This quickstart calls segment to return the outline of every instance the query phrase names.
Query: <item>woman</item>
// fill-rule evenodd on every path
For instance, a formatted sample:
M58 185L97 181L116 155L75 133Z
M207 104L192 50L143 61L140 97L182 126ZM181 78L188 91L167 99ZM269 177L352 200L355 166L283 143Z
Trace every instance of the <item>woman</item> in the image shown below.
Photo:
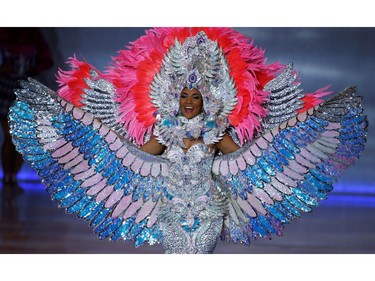
M132 44L131 49L121 52L113 67L103 74L88 64L72 58L70 62L74 70L59 72L59 95L34 80L24 81L16 92L18 100L12 108L9 117L13 140L18 150L44 180L47 190L66 210L89 222L100 239L133 240L136 246L161 242L166 253L213 253L218 238L248 245L256 238L282 234L283 226L318 204L319 200L324 199L343 170L352 165L364 148L367 123L359 97L355 95L355 87L350 87L325 103L317 97L327 94L323 88L312 94L302 94L292 65L266 64L262 51L247 43L247 39L230 28L159 28L152 30Z
M229 153L235 151L240 147L226 134L217 144L205 145L201 136L194 138L183 138L184 148L177 146L171 146L167 148L166 156L173 164L169 171L170 179L166 188L166 194L163 198L163 204L160 210L159 217L163 239L163 247L166 253L212 253L223 226L223 219L227 209L225 197L218 192L212 178L211 167L217 149L223 153ZM201 93L196 88L190 89L185 87L180 94L179 103L181 115L189 121L203 114L203 101ZM165 151L166 147L159 143L153 136L145 145L141 146L142 150L155 155L161 154Z

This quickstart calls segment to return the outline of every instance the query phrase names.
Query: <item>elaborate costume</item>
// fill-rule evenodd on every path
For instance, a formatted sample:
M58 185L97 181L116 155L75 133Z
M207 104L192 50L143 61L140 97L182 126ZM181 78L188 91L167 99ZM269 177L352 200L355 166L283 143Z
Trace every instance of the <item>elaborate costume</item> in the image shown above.
M319 97L328 94L324 88L312 94L303 94L292 65L266 64L263 52L247 42L247 38L230 28L158 28L147 31L146 35L134 42L129 50L121 51L113 66L105 73L101 73L88 64L73 58L70 62L74 70L60 72L59 82L61 86L58 95L32 79L22 82L21 89L16 92L18 100L14 105L9 116L14 142L18 149L38 172L54 200L61 201L59 206L89 222L99 238L134 240L136 246L161 242L166 253L213 253L219 235L224 240L249 244L252 239L282 234L283 225L318 205L319 200L324 199L343 170L354 163L365 146L367 121L354 87L350 87L324 103ZM180 116L178 101L181 89L198 89L203 97L203 112L191 119ZM148 141L153 133L166 148L162 156L154 156L140 150L139 146ZM236 152L225 154L217 153L213 147L225 134L229 134L240 147ZM187 150L183 141L187 138L202 139Z

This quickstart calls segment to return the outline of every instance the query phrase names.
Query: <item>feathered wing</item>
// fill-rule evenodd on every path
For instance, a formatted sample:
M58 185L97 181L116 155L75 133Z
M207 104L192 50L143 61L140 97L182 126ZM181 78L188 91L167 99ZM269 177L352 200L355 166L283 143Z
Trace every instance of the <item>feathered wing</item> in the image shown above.
M265 85L263 91L268 92L269 93L268 100L263 106L267 113L265 117L261 121L262 128L266 130L274 127L296 116L297 114L307 110L323 101L319 98L328 94L331 92L324 92L328 87L322 88L313 93L307 94L301 92L304 91L300 88L301 82L298 81L298 75L293 69L293 64L289 63L281 73Z
M213 164L213 172L221 186L226 187L230 196L229 215L225 222L222 237L225 240L250 244L250 240L260 237L269 237L273 234L282 235L283 226L319 204L319 200L325 199L342 172L357 160L366 140L367 119L363 112L361 104L361 98L355 94L355 87L350 87L333 98L267 131L252 142L247 144L234 153L217 157Z
M52 199L59 201L59 207L66 208L67 213L75 213L77 217L88 221L100 239L108 238L114 241L119 239L128 240L134 240L136 247L146 242L150 244L160 241L161 237L157 222L159 199L168 171L168 162L162 158L145 153L126 141L116 133L90 114L58 97L56 93L34 80L21 81L21 89L16 90L17 100L10 111L9 120L14 143L17 149L38 173L50 194Z

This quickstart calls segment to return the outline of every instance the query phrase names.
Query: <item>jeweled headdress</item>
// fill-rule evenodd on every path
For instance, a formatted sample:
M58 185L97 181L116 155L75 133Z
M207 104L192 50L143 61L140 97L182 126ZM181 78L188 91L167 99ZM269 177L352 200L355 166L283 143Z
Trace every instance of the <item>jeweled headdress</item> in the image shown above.
M98 92L106 92L109 96L94 112L103 112L98 118L103 120L121 134L125 131L128 138L141 145L153 134L157 134L161 143L173 143L190 133L201 134L207 144L218 141L222 133L229 127L241 145L251 140L262 127L262 121L266 116L268 107L264 105L272 98L266 84L278 75L285 66L278 63L267 64L263 49L255 48L249 38L230 28L197 28L155 28L146 30L146 34L135 41L127 49L119 51L119 55L114 58L114 64L102 73L87 63L79 61L74 57L68 61L74 69L70 71L60 71L58 79L60 86L59 95L77 106L84 106L87 111L91 108L98 107L97 98L105 99L105 95L100 95L91 87L105 87ZM198 88L204 99L204 113L193 120L184 120L178 117L178 99L183 87ZM306 99L302 98L299 107L318 101L318 96L309 95ZM186 126L197 128L195 123L202 127L201 132L186 132ZM290 83L297 83L294 78L289 79Z
M184 146L181 138L192 137L198 137L202 135L203 140L207 145L219 141L229 124L227 117L234 108L237 102L235 85L230 76L228 65L221 49L216 42L209 39L205 33L201 30L196 36L189 37L182 45L177 39L165 56L161 70L155 77L151 85L150 97L157 110L157 121L155 125L154 133L158 138L159 142L165 145L178 144ZM197 122L184 120L179 115L179 98L181 91L186 87L190 89L197 88L202 95L204 111Z

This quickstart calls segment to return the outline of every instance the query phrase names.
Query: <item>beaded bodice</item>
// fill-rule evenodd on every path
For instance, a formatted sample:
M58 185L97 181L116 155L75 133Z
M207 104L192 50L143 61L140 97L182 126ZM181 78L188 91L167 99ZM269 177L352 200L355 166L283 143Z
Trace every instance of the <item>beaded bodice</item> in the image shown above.
M189 148L185 153L181 147L177 146L173 146L167 151L166 155L171 163L169 181L167 188L167 192L174 197L180 197L182 196L192 200L201 196L208 192L210 188L212 162L214 157L214 151L206 145L202 143L198 143Z

